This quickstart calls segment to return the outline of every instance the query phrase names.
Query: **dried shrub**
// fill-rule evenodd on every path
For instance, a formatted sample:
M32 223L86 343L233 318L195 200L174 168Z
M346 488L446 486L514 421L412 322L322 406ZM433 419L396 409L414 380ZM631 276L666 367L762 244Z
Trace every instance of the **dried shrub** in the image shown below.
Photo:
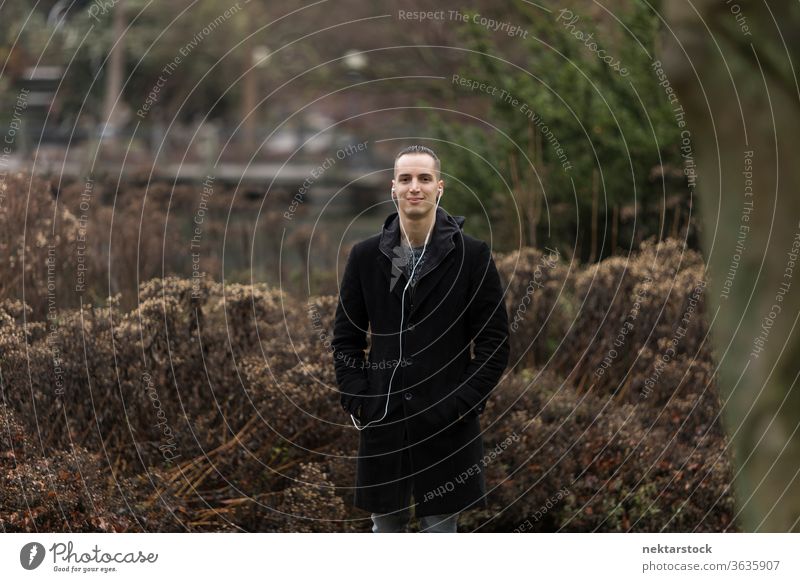
M79 446L42 456L38 452L26 430L7 406L0 404L0 490L4 491L0 510L0 528L5 532L46 531L91 532L158 531L181 531L170 517L174 512L151 502L146 485L137 478L116 480L115 475L107 476L101 469L103 465L100 455ZM157 469L147 474L150 485L163 478ZM166 507L179 507L173 498L162 499Z
M544 252L530 247L512 253L496 257L496 264L506 291L506 305L509 316L510 332L510 366L517 370L542 365L551 357L569 325L571 313L571 301L566 287L568 268L553 251Z
M513 531L517 529L542 532L567 531L720 531L737 528L732 522L734 503L730 488L732 472L726 448L727 441L714 435L698 439L693 437L691 427L677 433L670 424L649 426L647 420L638 414L640 408L629 404L615 405L608 396L591 393L579 394L549 371L529 371L524 374L507 377L487 411L489 418L498 417L485 437L487 451L514 433L519 437L486 468L489 508L466 515L460 523L464 529L483 531ZM563 489L567 494L555 500L554 495Z
M636 379L645 380L655 359L666 352L667 343L675 339L673 361L687 367L690 360L711 362L708 343L703 296L704 268L700 256L692 250L687 250L677 241L671 239L658 244L644 242L639 253L630 257L613 257L576 273L573 304L577 306L577 313L553 363L556 369L569 377L573 384L581 388L592 387L604 393L628 392ZM697 287L699 300L691 298ZM688 323L681 323L686 316Z
M77 258L72 251L75 247L77 234L77 219L53 198L51 184L39 178L24 174L9 174L0 184L3 202L0 209L0 299L24 299L36 321L44 320L48 312L48 301L61 305L65 289L74 285L74 279L77 267Z
M4 527L29 530L120 531L369 531L368 514L351 506L357 436L338 406L330 347L336 296L311 297L308 301L265 285L222 284L169 277L150 280L140 285L135 309L125 310L118 295L99 306L85 303L82 310L59 310L56 320L35 320L29 307L13 299L0 302L1 394L18 427L7 434L36 435L40 456L19 457L8 440L0 449L14 505L3 509ZM520 369L505 376L483 418L487 451L515 432L521 438L486 468L490 508L463 516L462 528L510 532L546 504L553 492L565 486L570 493L535 523L536 530L600 531L721 530L731 525L730 471L718 419L719 405L711 356L704 344L703 301L674 358L664 366L646 399L639 394L686 308L700 266L695 257L681 261L679 246L670 243L645 248L625 265L615 258L567 277L568 269L560 263L549 269L514 340L523 362L532 345L538 362L550 355L548 342L565 340L547 368ZM633 353L620 354L603 381L592 386L585 380L629 309L645 274L670 291L641 302L636 329L626 340ZM516 263L508 309L522 295L542 255L528 251L499 260L506 278ZM74 474L79 466L92 483L82 501ZM29 488L41 511L28 510L19 501ZM47 477L64 468L64 479L50 486ZM59 509L58 498L70 511L66 522ZM623 391L618 381L630 377ZM531 371L542 369L534 383Z

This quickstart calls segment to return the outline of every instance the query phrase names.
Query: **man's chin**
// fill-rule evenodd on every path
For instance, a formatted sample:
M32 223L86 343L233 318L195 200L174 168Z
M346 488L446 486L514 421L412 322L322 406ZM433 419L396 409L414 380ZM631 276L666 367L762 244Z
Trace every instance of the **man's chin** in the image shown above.
M402 213L405 218L417 220L418 219L423 219L429 216L433 213L433 207L429 207L424 209L418 208L405 209Z
M406 215L411 216L424 216L433 210L435 205L429 202L422 202L418 204L407 204L402 207Z

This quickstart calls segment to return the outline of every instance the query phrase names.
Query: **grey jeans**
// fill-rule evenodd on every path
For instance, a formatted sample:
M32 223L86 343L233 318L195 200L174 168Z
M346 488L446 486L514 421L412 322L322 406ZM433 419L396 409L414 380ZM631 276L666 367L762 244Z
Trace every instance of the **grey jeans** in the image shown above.
M373 533L401 533L406 532L411 515L410 509L407 508L398 512L386 514L372 514L373 527L372 529ZM457 533L457 522L459 514L456 513L451 515L440 515L424 516L419 518L420 533Z

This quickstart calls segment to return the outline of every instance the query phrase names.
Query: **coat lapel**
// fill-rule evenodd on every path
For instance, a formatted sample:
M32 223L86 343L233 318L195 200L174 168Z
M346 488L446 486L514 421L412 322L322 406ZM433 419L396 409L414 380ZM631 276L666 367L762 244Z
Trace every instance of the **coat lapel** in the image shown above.
M456 247L455 236L460 236L465 218L461 216L453 217L439 206L436 210L436 221L432 241L426 249L426 259L421 266L414 294L415 303L413 311L416 311L433 289L436 288L446 269L439 268L443 261ZM379 265L388 292L395 296L398 302L402 301L402 292L409 280L403 269L406 259L404 252L400 245L400 230L398 213L394 212L385 221L379 245L380 252ZM406 305L410 301L407 296Z

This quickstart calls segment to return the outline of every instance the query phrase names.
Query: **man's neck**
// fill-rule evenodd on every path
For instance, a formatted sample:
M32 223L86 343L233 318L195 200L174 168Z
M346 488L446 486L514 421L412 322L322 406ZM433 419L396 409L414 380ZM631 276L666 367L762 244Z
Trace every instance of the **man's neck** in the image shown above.
M423 246L429 229L431 229L431 238L427 241L430 244L435 228L430 228L435 224L436 213L431 213L426 219L420 220L413 220L405 218L400 214L401 226L401 244L408 245L407 236L411 243L411 247L419 247Z

